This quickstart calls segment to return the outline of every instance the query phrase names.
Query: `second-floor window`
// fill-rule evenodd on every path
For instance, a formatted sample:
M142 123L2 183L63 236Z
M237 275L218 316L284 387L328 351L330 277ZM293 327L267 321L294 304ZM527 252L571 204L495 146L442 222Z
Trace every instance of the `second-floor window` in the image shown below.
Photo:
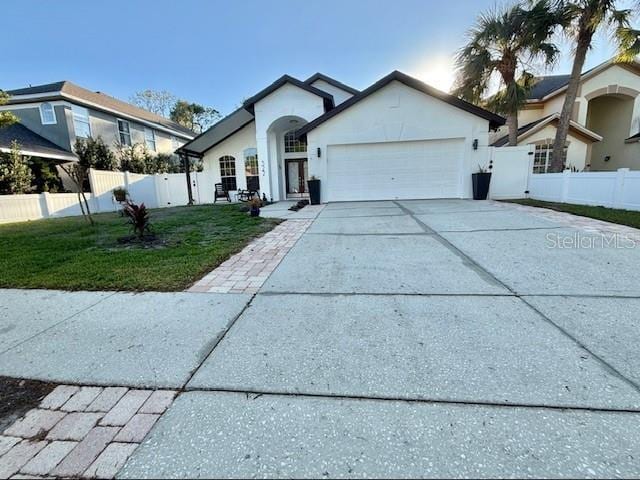
M45 102L40 105L39 110L40 110L41 122L43 125L52 124L56 124L56 117L54 108L51 103Z
M87 138L91 137L91 130L88 110L86 108L77 106L72 106L73 121L75 133L76 137Z
M155 134L154 130L153 130L149 128L145 128L145 144L148 149L155 152L156 150L156 143Z
M117 122L120 143L125 146L131 146L132 142L131 141L130 125L128 121L118 119Z

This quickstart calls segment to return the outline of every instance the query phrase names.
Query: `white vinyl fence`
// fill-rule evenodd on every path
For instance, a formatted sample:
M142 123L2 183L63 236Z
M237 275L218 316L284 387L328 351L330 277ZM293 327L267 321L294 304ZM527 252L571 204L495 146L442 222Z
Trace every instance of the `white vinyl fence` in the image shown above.
M543 174L531 174L529 181L529 197L540 200L587 205L603 206L613 208L633 210L640 210L640 171L632 171L626 167L613 172L576 172L566 171L561 173Z
M127 190L132 201L136 203L143 203L150 208L155 208L184 205L188 204L188 194L185 174L167 174L145 175L122 172L92 170L88 173L92 192L86 194L91 211L95 213L116 211L121 207L114 201L112 191L118 187L123 187ZM81 215L77 193L43 193L41 194L9 195L0 195L0 223L5 223L54 217L60 217ZM192 190L195 203L213 202L213 184L209 185L207 178L202 172L191 173Z
M523 146L491 148L490 153L490 159L492 166L492 176L490 185L489 198L494 199L511 199L524 198L528 189L529 176L533 166L533 156L534 146L530 145Z

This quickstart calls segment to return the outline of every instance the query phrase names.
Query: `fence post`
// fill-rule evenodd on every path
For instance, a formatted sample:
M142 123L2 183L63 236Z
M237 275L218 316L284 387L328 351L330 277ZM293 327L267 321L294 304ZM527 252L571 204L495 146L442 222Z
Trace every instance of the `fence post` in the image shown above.
M40 195L40 204L41 208L42 218L49 218L52 214L52 210L50 204L49 192L42 192Z
M615 184L613 193L613 197L612 208L624 208L624 188L625 178L627 174L630 170L629 168L619 168L616 172Z
M560 202L566 203L568 198L569 190L569 184L571 176L571 171L567 169L562 172L562 180L561 195Z

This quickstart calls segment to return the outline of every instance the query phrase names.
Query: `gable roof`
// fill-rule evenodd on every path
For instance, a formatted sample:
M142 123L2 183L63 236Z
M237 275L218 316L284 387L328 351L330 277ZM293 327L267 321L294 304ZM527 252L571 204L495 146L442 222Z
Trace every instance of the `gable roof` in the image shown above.
M625 143L631 143L640 142L640 132L636 133L636 134L625 139Z
M248 112L243 106L236 110L215 124L198 136L178 149L178 152L186 153L197 156L200 156L238 131L254 121L254 115Z
M304 83L311 85L316 81L321 80L337 88L349 93L353 95L357 95L360 91L319 72L306 79Z
M334 106L334 100L332 95L297 79L288 75L284 75L278 79L267 87L248 99L243 103L243 107L252 114L254 113L254 104L272 93L286 84L290 84L323 98L324 102L325 111L331 110Z
M535 103L546 99L551 96L555 96L563 91L567 88L570 77L567 73L566 75L557 75L537 77L537 81L534 85L527 98L527 101ZM634 72L640 75L640 61L636 60L627 63L621 62L617 62L612 58L592 68L585 71L581 75L580 81L583 81L613 66L619 66Z
M155 124L174 131L184 137L191 138L195 136L194 132L171 120L100 92L94 92L67 81L61 81L52 83L6 91L11 97L29 96L29 98L10 98L8 104L18 104L31 102L35 100L32 96L40 96L36 100L55 99L64 99L93 108L104 109Z
M26 155L48 158L65 161L76 161L77 157L71 152L62 148L45 138L29 129L21 123L15 123L0 129L0 151L6 152L10 151L12 142L15 141L19 142L21 152Z
M535 83L527 95L527 100L539 100L556 90L567 85L571 76L567 74L568 75L557 75L536 77Z
M432 96L449 104L485 119L489 121L492 128L505 124L505 119L500 116L432 87L417 79L398 71L394 71L389 74L358 94L348 99L335 108L305 125L297 131L297 136L303 136L323 123L376 92L393 81L398 81L425 94Z
M518 130L517 137L518 142L540 130L550 123L558 123L560 115L559 113L554 113L520 127ZM594 142L601 141L603 137L572 120L570 122L570 130L574 136L579 136L588 141ZM493 142L491 146L500 147L504 146L508 144L508 135L506 135Z

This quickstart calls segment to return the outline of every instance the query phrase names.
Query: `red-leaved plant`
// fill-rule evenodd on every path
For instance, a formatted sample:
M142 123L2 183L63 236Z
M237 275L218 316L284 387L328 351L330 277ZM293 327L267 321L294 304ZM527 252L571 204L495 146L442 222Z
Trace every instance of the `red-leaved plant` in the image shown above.
M150 232L151 225L150 222L150 214L143 202L139 205L131 202L126 202L123 208L135 233L141 240L143 238L145 232Z

